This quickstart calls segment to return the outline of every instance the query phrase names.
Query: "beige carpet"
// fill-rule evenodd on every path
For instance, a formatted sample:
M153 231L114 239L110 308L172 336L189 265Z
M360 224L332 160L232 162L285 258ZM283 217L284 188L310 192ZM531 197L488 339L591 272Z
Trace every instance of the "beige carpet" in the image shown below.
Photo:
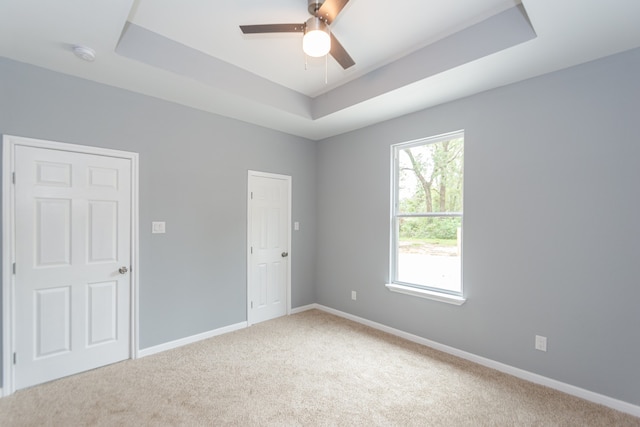
M128 361L20 391L0 401L0 426L159 425L271 425L278 426L301 425L346 426L350 425L439 426L640 426L640 419L540 386L535 385L317 310L270 321L218 337L134 361Z

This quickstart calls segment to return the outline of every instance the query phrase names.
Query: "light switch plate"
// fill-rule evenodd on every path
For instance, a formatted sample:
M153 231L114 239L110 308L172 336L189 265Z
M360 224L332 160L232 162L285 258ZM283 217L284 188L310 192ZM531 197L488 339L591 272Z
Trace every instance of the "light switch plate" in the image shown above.
M164 234L166 231L166 226L164 221L160 222L156 221L152 222L152 234Z
M300 228L300 223L297 221L295 221L294 224L294 231L298 231Z

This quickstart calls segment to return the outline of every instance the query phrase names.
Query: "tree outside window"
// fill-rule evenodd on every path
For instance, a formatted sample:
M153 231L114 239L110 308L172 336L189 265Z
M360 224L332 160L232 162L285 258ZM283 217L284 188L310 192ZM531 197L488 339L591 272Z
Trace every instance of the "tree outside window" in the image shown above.
M419 141L395 145L393 149L394 170L393 219L392 282L455 295L462 295L462 240L464 139L462 131Z

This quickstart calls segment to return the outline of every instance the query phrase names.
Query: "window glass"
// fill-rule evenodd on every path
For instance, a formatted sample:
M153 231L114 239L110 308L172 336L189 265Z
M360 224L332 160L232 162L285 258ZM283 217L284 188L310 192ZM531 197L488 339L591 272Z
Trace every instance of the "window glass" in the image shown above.
M395 183L392 204L393 219L392 224L392 282L403 284L456 295L462 295L462 274L463 181L464 142L462 132L396 145L393 150Z

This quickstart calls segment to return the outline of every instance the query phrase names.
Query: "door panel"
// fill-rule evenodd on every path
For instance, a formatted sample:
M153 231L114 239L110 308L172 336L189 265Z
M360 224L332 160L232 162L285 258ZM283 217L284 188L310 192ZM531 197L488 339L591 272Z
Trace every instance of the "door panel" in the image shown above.
M89 183L89 187L103 187L117 189L118 187L118 170L116 169L106 168L88 167Z
M42 187L47 186L69 187L71 184L71 164L67 163L54 163L50 162L36 161L37 179L36 184Z
M70 287L66 286L64 287L45 289L35 291L35 304L34 311L36 319L35 324L36 329L34 334L37 342L35 357L39 358L70 351L71 335L71 312Z
M88 209L89 229L88 238L88 263L109 262L113 262L117 261L118 234L118 226L117 222L118 206L117 202L111 201L88 201Z
M272 263L270 272L271 274L271 278L270 282L273 286L270 290L269 295L272 299L268 302L273 305L280 304L284 304L282 297L284 290L282 286L277 286L277 284L284 282L285 278L282 272L284 266L284 262L279 262L277 261Z
M117 340L117 282L112 281L101 283L88 284L88 303L87 318L88 330L87 345L89 346Z
M71 199L35 199L37 222L35 233L35 241L37 257L35 263L37 267L42 268L69 265L71 257L70 251L71 233Z
M120 274L118 270L121 266L131 267L131 160L122 158L16 145L15 150L15 307L15 385L18 389L130 358L131 304L131 283L129 274Z
M288 252L289 236L290 183L287 177L271 177L250 175L250 190L251 194L249 216L250 264L248 273L249 281L249 323L255 323L285 315L288 309L287 292L290 285L288 272L289 264Z

